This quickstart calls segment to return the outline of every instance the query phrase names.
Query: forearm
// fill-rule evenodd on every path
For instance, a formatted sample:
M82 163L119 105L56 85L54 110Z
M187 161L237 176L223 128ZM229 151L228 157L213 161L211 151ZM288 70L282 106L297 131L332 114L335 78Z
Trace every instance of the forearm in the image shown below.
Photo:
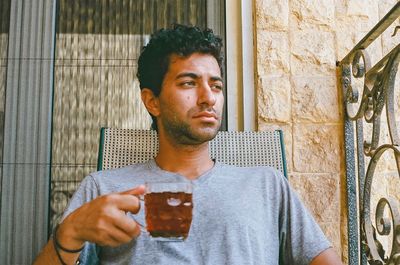
M134 220L125 214L129 211L133 213L139 212L140 206L139 199L135 196L143 194L145 190L144 185L124 192L100 196L92 201L84 204L66 217L53 235L53 238L48 242L34 262L35 265L48 264L62 264L57 254L57 249L63 262L68 265L75 264L78 259L85 242L91 242L98 245L115 247L129 242L140 234L140 228Z
M71 264L75 264L78 259L84 244L84 241L74 239L76 235L74 237L74 230L71 224L64 222L57 226L52 237L37 258L34 264L59 264L63 265L65 264L69 265Z
M54 247L54 244L52 239L49 240L49 241L35 260L33 264L36 265L46 265L51 264L58 265L62 265L61 261L60 260L57 255L56 251ZM68 253L61 250L59 250L59 253L61 257L65 264L69 264L67 265L74 264L78 260L80 253Z

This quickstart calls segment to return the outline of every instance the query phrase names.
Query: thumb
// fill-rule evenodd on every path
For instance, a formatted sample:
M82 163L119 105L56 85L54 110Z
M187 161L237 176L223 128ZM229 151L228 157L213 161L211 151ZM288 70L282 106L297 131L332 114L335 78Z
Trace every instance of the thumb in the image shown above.
M145 193L145 189L146 189L145 185L140 185L132 189L121 192L118 194L125 195L135 195L133 196L139 195L143 195Z
M140 205L139 200L143 200L144 199L140 197L145 193L146 186L145 188L145 185L140 185L136 187L135 188L118 193L120 196L117 202L117 207L121 210L128 211L133 213L137 213L140 209Z

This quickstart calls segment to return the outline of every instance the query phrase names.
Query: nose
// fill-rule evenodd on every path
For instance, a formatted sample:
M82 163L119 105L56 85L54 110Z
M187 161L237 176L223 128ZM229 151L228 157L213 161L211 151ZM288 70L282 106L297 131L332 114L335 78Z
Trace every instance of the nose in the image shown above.
M203 85L199 86L198 93L198 105L213 106L215 105L216 101L216 96L212 89L211 88L208 83L204 83Z

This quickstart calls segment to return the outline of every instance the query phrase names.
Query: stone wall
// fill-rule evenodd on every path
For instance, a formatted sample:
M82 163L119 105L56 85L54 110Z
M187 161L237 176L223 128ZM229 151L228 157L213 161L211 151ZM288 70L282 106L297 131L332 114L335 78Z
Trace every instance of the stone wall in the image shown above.
M280 127L284 131L290 181L323 229L345 263L347 259L346 195L344 165L343 112L341 102L341 90L335 62L341 60L355 45L395 4L396 0L379 1L375 0L317 0L254 0L255 9L256 83L258 103L258 129L263 130ZM386 53L400 41L389 36L394 30L388 30L382 39L374 42L368 50L371 56L372 64L382 57L382 52Z

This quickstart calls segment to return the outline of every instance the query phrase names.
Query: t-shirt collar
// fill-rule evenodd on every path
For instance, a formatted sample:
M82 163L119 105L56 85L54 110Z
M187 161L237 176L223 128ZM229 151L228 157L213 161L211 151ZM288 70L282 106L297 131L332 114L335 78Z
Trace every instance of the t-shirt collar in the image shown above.
M181 174L164 170L159 167L154 159L150 159L147 163L150 170L163 175L167 175L177 180L187 181L191 181L185 177ZM214 166L192 181L194 185L203 183L204 182L212 176L213 176L220 166L220 163L214 159L213 160L214 162Z

